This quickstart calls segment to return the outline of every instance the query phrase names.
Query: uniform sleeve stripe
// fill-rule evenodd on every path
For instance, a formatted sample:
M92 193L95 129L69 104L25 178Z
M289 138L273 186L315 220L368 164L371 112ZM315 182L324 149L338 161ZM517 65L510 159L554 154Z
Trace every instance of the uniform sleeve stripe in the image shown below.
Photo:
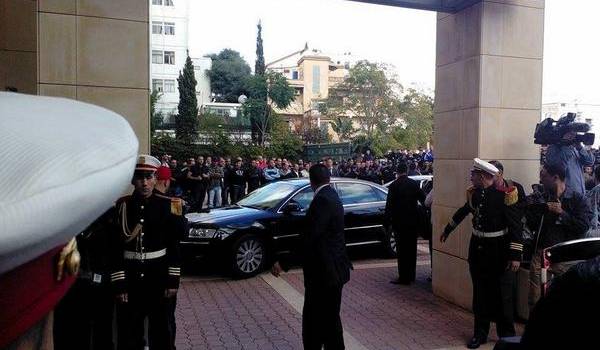
M114 282L120 280L124 280L125 278L124 276L120 276L122 277L111 278L111 281Z
M124 271L120 271L112 273L111 272L111 276L115 275L124 274Z

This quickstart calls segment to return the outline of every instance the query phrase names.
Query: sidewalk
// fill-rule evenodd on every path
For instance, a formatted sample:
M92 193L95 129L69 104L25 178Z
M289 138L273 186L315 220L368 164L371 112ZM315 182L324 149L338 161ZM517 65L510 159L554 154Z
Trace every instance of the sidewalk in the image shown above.
M234 281L223 278L210 279L195 277L187 277L183 279L178 299L177 318L177 349L302 349L301 338L301 310L303 299L302 272L295 270L278 279L267 273L248 280ZM350 281L344 288L342 307L342 320L345 332L346 345L348 349L462 349L472 334L472 315L468 312L434 296L427 278L430 270L428 256L420 249L417 270L417 282L410 286L397 286L389 283L397 274L394 260L372 260L356 262ZM493 344L487 344L483 349L492 349ZM496 332L492 329L492 340Z

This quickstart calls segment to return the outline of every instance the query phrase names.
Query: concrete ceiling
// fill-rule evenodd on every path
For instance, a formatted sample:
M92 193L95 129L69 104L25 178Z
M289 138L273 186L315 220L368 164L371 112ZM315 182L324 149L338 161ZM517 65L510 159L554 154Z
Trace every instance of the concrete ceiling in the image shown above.
M453 13L457 12L474 4L482 0L349 0L360 2L376 4L392 6L410 8L425 10Z

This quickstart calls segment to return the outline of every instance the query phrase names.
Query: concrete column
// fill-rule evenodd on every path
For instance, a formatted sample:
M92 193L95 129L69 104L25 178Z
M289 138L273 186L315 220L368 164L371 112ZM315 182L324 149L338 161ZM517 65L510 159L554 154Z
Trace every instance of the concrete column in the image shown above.
M504 164L506 176L520 182L529 191L531 183L537 183L539 170L539 147L533 144L533 133L540 116L542 89L542 73L544 10L544 0L485 0L454 14L438 14L437 27L435 117L435 169L433 218L434 238L433 269L433 289L436 294L456 304L470 308L472 291L467 260L471 226L470 216L457 228L445 244L439 244L439 235L452 215L466 200L466 190L469 185L469 171L474 157L499 160Z
M149 0L0 0L0 90L14 88L23 93L71 98L94 104L113 110L127 119L136 133L140 144L140 152L149 152L150 145L149 108L150 81L149 74Z

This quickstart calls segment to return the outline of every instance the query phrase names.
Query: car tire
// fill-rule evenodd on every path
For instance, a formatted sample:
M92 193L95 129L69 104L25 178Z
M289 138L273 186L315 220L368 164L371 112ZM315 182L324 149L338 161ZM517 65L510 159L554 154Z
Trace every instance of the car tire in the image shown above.
M396 243L397 243L395 238L393 229L390 226L390 228L386 230L385 237L382 243L385 256L385 257L390 258L394 258L397 256Z
M256 234L249 234L238 238L234 243L231 250L231 267L233 276L240 279L252 277L263 271L267 261L266 246L263 240L261 240Z

